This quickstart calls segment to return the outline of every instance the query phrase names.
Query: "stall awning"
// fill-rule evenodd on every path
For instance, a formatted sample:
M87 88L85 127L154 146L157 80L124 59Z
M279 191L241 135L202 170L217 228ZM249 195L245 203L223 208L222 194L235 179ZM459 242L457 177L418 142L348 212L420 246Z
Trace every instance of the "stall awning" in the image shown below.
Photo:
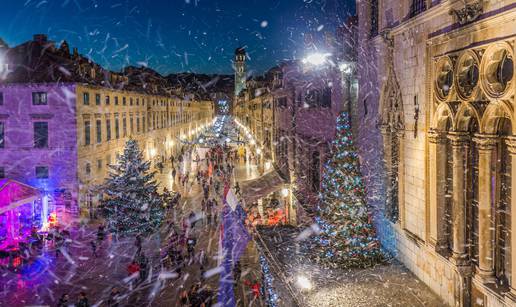
M242 195L248 205L255 202L259 199L264 197L282 188L286 182L282 178L275 170L273 170L256 179L245 181L240 184L242 192Z
M10 179L0 179L0 214L13 209L24 204L31 202L38 198L40 194L39 190L35 188L17 181Z

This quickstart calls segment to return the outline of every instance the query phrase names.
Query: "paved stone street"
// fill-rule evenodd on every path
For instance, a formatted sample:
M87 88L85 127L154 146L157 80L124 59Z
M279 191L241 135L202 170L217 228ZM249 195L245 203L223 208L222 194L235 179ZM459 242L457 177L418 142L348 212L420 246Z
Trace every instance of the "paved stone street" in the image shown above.
M275 279L276 290L280 298L278 302L279 306L291 306L297 304L304 306L322 307L347 306L351 307L394 306L429 306L434 307L447 306L444 302L400 263L392 259L383 264L371 268L342 270L322 268L306 258L299 243L296 239L301 231L292 227L279 227L275 229L260 228L257 239L264 253L268 255L269 263ZM311 290L300 290L297 286L297 281L300 276L308 278L313 286ZM291 287L287 287L285 281L289 283Z

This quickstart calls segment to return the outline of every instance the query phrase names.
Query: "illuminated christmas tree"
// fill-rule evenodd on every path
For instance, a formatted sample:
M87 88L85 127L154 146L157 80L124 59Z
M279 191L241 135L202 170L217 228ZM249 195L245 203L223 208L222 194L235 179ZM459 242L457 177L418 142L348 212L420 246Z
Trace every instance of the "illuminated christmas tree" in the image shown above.
M164 215L163 201L161 197L157 192L158 187L156 181L154 180L155 172L149 172L150 166L150 162L143 159L143 155L138 146L138 144L135 140L129 139L126 144L123 155L119 156L116 164L110 166L110 174L102 188L105 197L101 202L101 209L111 231L120 235L142 234L147 235L157 231L162 222Z
M376 236L375 230L371 222L371 216L365 200L365 189L360 172L358 154L353 144L351 129L347 113L342 113L337 119L337 134L332 146L332 156L324 168L321 192L317 210L316 222L320 230L319 235L310 243L312 256L320 263L330 267L365 267L373 265L383 259L379 242Z

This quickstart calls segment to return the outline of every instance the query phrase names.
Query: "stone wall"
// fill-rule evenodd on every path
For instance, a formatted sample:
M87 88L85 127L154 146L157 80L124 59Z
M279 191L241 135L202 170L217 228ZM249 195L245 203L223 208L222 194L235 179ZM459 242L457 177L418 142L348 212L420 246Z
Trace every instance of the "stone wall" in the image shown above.
M358 111L359 123L357 141L361 155L362 169L367 182L369 203L376 209L375 221L384 247L389 250L422 280L451 305L463 305L466 291L472 293L471 299L486 306L497 306L512 301L508 295L504 298L481 282L475 282L475 278L469 278L470 274L436 252L430 229L437 227L429 220L432 211L429 168L434 162L429 154L429 144L427 133L432 125L434 106L432 99L433 74L432 69L435 58L441 55L510 38L516 36L515 25L516 4L512 1L484 1L483 12L476 21L462 26L450 10L464 8L464 1L427 1L428 10L410 19L408 15L410 1L397 1L391 0L379 1L380 35L370 37L370 22L371 18L370 1L357 0L357 8L359 19L359 43L358 58L359 88ZM381 151L384 146L380 127L383 119L390 117L385 87L389 76L389 42L393 44L392 64L401 93L401 107L403 114L403 132L399 176L399 201L400 219L394 224L384 218L386 187L384 183L385 174L385 153Z

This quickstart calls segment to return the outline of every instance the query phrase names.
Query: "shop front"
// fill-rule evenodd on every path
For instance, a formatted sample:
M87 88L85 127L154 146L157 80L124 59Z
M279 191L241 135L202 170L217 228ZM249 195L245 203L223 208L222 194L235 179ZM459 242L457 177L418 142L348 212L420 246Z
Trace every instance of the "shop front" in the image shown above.
M260 225L269 226L288 224L296 224L295 214L295 210L293 209L291 193L287 183L275 170L272 170L257 179L241 182L242 192L242 196L245 201L245 209L247 212L247 222L252 225L256 226Z
M41 235L47 232L52 228L58 227L60 214L56 209L57 206L53 205L56 201L53 197L43 193L39 190L35 188L17 181L9 179L2 179L0 182L0 265L3 259L10 258L10 254L22 251L36 242L41 242Z

